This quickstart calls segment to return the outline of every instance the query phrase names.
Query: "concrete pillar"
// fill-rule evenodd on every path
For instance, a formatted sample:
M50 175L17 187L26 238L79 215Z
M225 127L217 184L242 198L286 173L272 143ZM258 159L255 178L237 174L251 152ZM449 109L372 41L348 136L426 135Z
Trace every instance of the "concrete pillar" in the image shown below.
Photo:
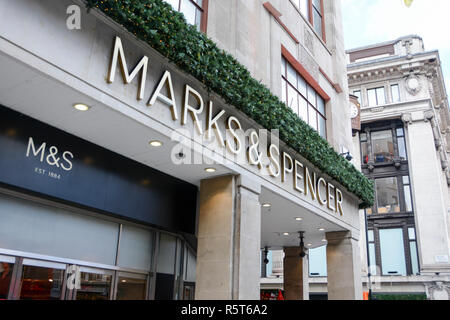
M260 186L245 178L232 176L224 176L201 181L200 186L198 240L196 279L196 288L195 299L200 300L260 300L260 255L261 221L261 207L259 202Z
M300 255L301 251L300 247L285 247L284 250L283 271L284 287L284 296L285 300L309 300L309 288L308 277L309 277L307 257L302 258Z
M326 233L326 238L328 242L327 247L327 269L328 291L328 300L362 300L362 284L360 262L360 254L358 240L353 238L350 232L332 232Z
M434 119L427 119L421 111L410 115L404 118L406 126L406 131L408 143L408 156L410 160L410 174L412 186L414 203L414 209L419 252L421 273L449 272L450 268L449 258L450 246L448 232L447 210L444 193L448 190L443 190L442 185L446 186L446 182L441 181L446 179L436 147L431 123Z

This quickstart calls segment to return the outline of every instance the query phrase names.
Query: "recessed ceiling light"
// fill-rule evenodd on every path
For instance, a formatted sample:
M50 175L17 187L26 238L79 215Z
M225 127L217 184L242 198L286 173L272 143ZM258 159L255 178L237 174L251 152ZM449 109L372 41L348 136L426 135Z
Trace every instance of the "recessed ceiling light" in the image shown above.
M322 242L327 242L327 240L326 239L322 239Z
M286 232L282 234L285 236L289 236L289 234L290 233Z
M317 230L321 231L325 231L325 229L324 228L320 228Z
M90 109L90 107L88 105L80 103L77 103L73 105L74 108L79 111L86 111Z
M148 143L153 147L160 147L164 144L160 141L156 140L153 140Z
M312 246L312 244L310 243L308 243L307 246Z
M300 217L296 217L295 220L297 221L301 221L304 219Z
M262 204L262 207L266 208L270 208L271 206L271 204L269 203L266 203Z
M215 168L206 168L205 171L209 173L213 173L217 171L216 170Z

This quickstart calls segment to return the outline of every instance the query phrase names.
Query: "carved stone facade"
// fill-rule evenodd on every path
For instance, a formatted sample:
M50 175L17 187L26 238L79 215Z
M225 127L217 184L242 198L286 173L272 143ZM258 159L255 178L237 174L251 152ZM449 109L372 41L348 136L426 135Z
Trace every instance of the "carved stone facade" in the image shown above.
M449 300L450 268L449 260L450 210L449 188L450 184L449 153L450 132L449 121L450 114L438 51L425 51L422 39L417 36L408 36L396 40L348 51L348 76L350 93L360 97L362 130L354 139L355 149L359 150L355 157L354 164L359 165L367 176L375 181L377 201L373 209L367 211L369 233L374 231L375 239L368 239L375 246L367 258L365 238L361 242L363 273L368 274L368 264L376 266L377 272L372 271L372 279L376 277L377 286L372 288L374 293L426 293L428 299ZM398 272L394 277L388 268L389 255L383 249L382 231L396 228L404 230L403 237L404 259L406 263L406 271ZM391 140L384 141L376 140L377 146L383 143L392 153L392 160L386 160L373 149L375 143L366 137L372 132L378 132L393 123L405 133L399 142L394 129ZM408 180L405 186L399 177L396 195L386 201L386 195L393 195L377 187L381 180L394 175L399 175ZM389 208L395 201L401 207L409 209L384 212L383 201L390 202ZM396 162L401 148L405 149L402 161ZM415 232L413 239L408 232Z

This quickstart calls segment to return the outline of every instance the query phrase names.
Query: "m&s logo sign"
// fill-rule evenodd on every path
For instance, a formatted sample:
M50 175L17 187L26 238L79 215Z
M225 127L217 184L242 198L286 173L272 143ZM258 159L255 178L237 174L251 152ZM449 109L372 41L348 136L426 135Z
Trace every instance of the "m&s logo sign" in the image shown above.
M55 166L62 169L66 171L71 171L73 167L72 159L74 158L74 154L69 151L65 151L60 154L58 148L54 146L50 146L45 142L43 143L37 148L32 137L29 137L29 139L26 153L26 157L34 156L39 158L40 162L45 162L51 166Z

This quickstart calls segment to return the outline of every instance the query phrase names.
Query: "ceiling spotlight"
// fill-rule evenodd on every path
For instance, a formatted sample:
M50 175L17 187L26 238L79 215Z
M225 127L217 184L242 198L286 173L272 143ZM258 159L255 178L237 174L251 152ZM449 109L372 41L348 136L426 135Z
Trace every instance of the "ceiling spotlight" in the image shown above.
M300 217L296 217L295 220L297 221L301 221L304 219Z
M269 203L266 203L262 204L262 207L266 208L270 208L271 206L271 204Z
M156 140L153 140L148 143L153 147L160 147L164 144L160 141Z
M206 168L205 171L209 173L213 173L217 171L216 170L215 168Z
M322 239L322 242L327 242L327 240L326 239Z
M289 236L289 234L290 233L286 232L282 234L285 236Z
M85 104L79 103L77 103L73 105L74 108L79 111L87 111L91 108Z
M307 246L312 246L312 244L310 243L308 243Z
M323 228L318 228L319 231L325 231L325 229Z

